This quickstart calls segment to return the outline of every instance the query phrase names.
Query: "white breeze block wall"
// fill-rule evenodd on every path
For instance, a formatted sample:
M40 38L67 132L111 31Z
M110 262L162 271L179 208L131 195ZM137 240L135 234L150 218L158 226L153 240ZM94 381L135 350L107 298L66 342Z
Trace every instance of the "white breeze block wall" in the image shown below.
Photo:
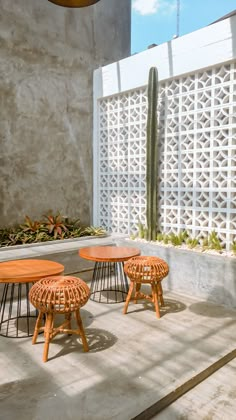
M232 29L232 22L236 24L234 17L150 50L97 71L95 77L94 184L94 223L105 227L112 232L128 234L136 231L139 218L145 224L146 123L147 113L146 85L149 68L153 65L158 66L160 79L159 108L159 167L160 223L162 231L167 232L187 229L192 236L206 235L209 231L216 230L228 249L236 234L236 67ZM169 60L172 64L172 68L184 69L184 74L177 74L170 78L170 66L164 65L160 56L170 46L172 50ZM182 62L184 50L187 59L189 49L191 52L190 61ZM197 65L198 60L203 68L192 70L192 66ZM218 62L220 49L223 62ZM193 49L193 40L198 41L197 46ZM206 47L205 64L202 55ZM143 66L147 77L144 82ZM129 90L121 91L124 84ZM179 50L179 56L172 53ZM115 86L110 83L113 77ZM212 65L208 66L210 57ZM194 53L194 64L191 60ZM142 84L137 88L137 82ZM209 48L210 38L212 42ZM191 71L187 73L188 67Z

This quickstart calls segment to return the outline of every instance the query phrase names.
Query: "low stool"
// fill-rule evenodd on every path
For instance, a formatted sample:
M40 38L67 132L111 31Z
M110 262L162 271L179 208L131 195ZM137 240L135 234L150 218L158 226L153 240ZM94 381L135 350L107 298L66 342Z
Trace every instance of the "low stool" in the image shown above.
M80 315L80 308L85 305L89 298L90 290L86 283L82 280L76 277L68 276L55 276L53 277L46 277L34 284L29 293L29 298L32 304L38 309L39 313L36 324L32 341L32 345L36 343L39 332L43 331L44 333L45 341L43 355L43 362L47 362L50 342L58 333L76 334L80 335L82 340L83 346L85 352L89 351L89 350ZM57 314L65 314L65 321L58 327L54 327L54 319ZM71 319L72 313L74 313L78 328L76 329L72 329L71 324ZM46 318L45 325L41 326L44 314Z
M138 256L130 259L124 266L124 270L130 280L130 285L124 308L123 313L126 314L128 309L129 302L133 300L135 304L139 300L146 300L150 301L154 303L157 318L160 318L159 299L162 307L164 305L163 292L161 283L162 279L168 275L169 269L168 264L163 260L157 257L147 256ZM151 284L152 293L149 295L145 294L140 291L142 284ZM131 296L134 291L134 297Z

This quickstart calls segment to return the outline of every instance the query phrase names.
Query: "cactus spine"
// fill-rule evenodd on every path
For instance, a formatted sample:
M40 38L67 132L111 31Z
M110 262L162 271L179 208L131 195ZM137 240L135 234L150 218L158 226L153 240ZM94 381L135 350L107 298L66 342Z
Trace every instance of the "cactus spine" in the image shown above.
M152 67L149 72L148 91L148 106L147 127L146 150L146 211L147 233L147 240L156 240L157 232L157 217L158 195L157 187L158 177L158 130L157 113L158 91L158 72L156 67Z

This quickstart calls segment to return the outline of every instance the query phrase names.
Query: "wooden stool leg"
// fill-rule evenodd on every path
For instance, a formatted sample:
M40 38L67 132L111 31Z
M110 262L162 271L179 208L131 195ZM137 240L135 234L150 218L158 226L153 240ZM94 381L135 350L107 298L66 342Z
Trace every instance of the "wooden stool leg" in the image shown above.
M52 313L48 313L46 314L45 333L45 341L43 355L43 362L47 362L48 358L49 347L51 336L51 335L53 328L54 317Z
M72 329L71 324L71 314L72 316L71 312L65 314L65 319L67 322L67 328L71 330ZM71 334L73 333L68 333L69 336L73 335Z
M89 351L89 349L85 334L82 322L80 315L80 313L79 309L76 311L75 312L76 319L80 332L80 334L82 341L85 353Z
M157 318L160 318L160 313L158 299L158 294L157 285L154 283L151 284L152 289L152 293L155 306L156 314Z
M43 312L40 311L38 317L36 321L35 329L34 330L34 334L32 340L32 344L34 345L36 343L38 335L40 329L43 316Z
M165 306L163 295L163 291L162 287L161 282L158 282L157 287L158 291L158 295L160 299L161 305L161 306Z
M127 312L128 306L131 299L132 294L134 286L134 282L132 281L131 280L129 289L125 304L123 311L123 314L126 314Z
M134 299L134 303L137 304L137 301L138 297L141 287L141 283L136 283L136 289Z

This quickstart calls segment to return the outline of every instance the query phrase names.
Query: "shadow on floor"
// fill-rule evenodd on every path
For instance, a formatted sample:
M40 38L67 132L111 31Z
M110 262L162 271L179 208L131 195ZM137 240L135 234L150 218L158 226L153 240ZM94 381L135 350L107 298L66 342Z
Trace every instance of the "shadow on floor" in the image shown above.
M117 341L117 337L108 331L101 329L89 328L85 331L89 349L89 353L95 353L103 351L113 346ZM57 344L62 347L55 356L49 358L48 360L52 360L71 353L76 352L82 353L84 352L82 344L80 337L73 335L74 336L60 335L53 339L51 343L50 342L50 347ZM38 339L37 343L36 345L40 344L44 344L44 340ZM50 349L49 354L50 356Z
M16 332L18 328L19 337L26 335L28 331L28 322L29 322L29 332L32 336L33 334L37 317L33 317L28 320L25 318L19 318L17 323L17 319L10 321L8 331L9 336L12 335L12 336L16 336ZM94 317L92 313L84 309L81 309L80 312L83 323L84 328L86 328L90 325L91 325L94 319ZM64 315L56 315L55 320L55 326L56 326L60 325L63 321L64 319ZM74 319L74 316L72 314L72 327L76 329L76 323ZM2 330L2 334L6 334L6 330L7 326L5 327L3 323Z
M211 302L206 302L205 301L201 302L195 303L189 306L189 310L194 313L198 315L200 315L212 318L223 318L232 317L233 312L230 310L227 311L227 308L215 304Z
M175 313L183 311L187 308L185 304L179 301L171 299L164 299L165 304L166 305L162 307L160 306L161 317L165 316L167 314L171 313ZM129 305L127 315L128 313L141 312L147 310L149 310L153 312L155 312L155 308L153 303L139 301L136 305L132 301Z
M224 287L216 287L211 290L209 297L207 301L198 302L193 304L189 306L189 310L195 314L209 317L214 318L221 318L232 317L233 313L232 305L233 301L233 298L230 292L227 292ZM222 305L218 304L214 302L214 297L217 297L217 301L220 302L222 301ZM226 308L228 303L231 309Z

